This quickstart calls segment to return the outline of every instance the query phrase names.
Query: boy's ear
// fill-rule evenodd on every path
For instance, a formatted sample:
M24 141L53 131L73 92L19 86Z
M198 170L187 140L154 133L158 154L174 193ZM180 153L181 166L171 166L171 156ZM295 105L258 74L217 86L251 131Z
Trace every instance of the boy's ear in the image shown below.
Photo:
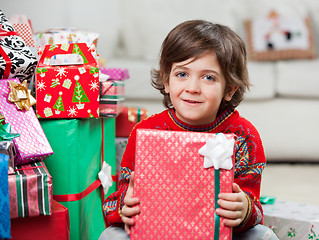
M167 83L164 84L165 91L168 95L169 92L169 84Z
M224 98L225 101L230 101L237 90L238 90L239 86L234 86L230 85L228 88L228 90L225 95Z

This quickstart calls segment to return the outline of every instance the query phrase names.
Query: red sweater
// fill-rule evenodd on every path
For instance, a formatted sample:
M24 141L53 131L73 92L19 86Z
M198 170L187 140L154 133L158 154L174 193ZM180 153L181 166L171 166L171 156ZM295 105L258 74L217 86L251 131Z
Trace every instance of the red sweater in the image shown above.
M107 198L103 204L103 211L108 225L114 225L122 223L119 213L119 209L123 208L123 202L129 182L131 172L134 171L135 163L135 153L136 129L140 128L149 129L155 129L177 131L191 131L217 133L234 133L237 137L235 145L235 173L234 180L247 195L249 202L249 208L247 216L240 226L233 228L235 232L243 231L257 224L262 223L263 217L262 207L259 201L260 195L261 175L266 163L263 147L260 137L256 129L250 122L239 115L238 111L234 110L228 110L220 114L211 124L198 126L194 126L184 123L176 117L174 110L170 109L154 115L137 124L132 131L127 144L125 152L122 159L118 190Z

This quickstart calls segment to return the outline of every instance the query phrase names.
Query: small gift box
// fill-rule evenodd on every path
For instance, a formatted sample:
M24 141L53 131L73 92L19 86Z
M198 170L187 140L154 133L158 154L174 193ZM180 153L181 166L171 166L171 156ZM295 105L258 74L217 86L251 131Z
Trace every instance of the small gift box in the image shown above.
M0 152L0 182L1 186L0 197L0 239L3 239L10 238L10 217L9 198L8 175L8 161L9 159L8 155L2 154Z
M8 177L9 184L10 204L10 212L11 218L27 217L31 217L51 214L52 196L52 178L47 169L44 163L40 161L41 162L36 162L19 166L14 166L15 174Z
M20 81L26 80L30 81L34 74L35 69L37 64L37 60L35 56L28 47L23 40L14 29L12 25L8 20L1 10L0 11L0 57L0 79L6 79L16 77L20 79Z
M57 240L70 240L70 233L69 214L68 209L61 204L53 200L52 203L52 214L49 216L41 216L29 218L17 218L11 220L12 228L11 226L12 238L15 239L32 240L36 239Z
M14 145L17 152L14 161L14 165L20 165L35 161L43 160L54 153L47 139L35 114L33 109L30 105L31 97L28 91L26 84L20 84L19 79L10 79L6 80L0 80L0 113L5 117L5 121L11 125L12 131L21 135L13 140Z
M110 80L124 80L129 78L129 74L128 69L122 68L111 68L101 67L100 69L101 73L108 75Z
M99 118L99 71L97 63L92 53L85 43L79 43L77 44L67 44L47 45L44 50L36 70L36 92L37 104L36 106L38 118Z
M47 45L57 44L76 43L85 43L89 46L92 44L96 45L98 40L99 34L92 32L83 31L74 29L66 28L59 28L61 29L55 28L57 29L50 29L46 31L42 32L35 33L34 37L37 45L43 48Z
M125 82L123 81L111 80L106 81L100 82L100 97L104 99L111 99L109 100L118 99L124 99L125 97Z
M135 224L132 228L131 239L219 239L231 239L232 229L223 225L224 219L216 216L214 211L218 206L217 201L219 192L232 192L234 155L234 134L217 134L194 132L137 129L136 145L135 176L134 195L140 199L141 213L135 217Z
M274 204L267 204L263 205L264 217L264 225L267 226L274 231L278 238L282 240L289 239L294 239L303 240L314 239L312 240L318 239L319 235L319 210L318 206L311 205L292 202L282 201L276 200Z
M8 155L9 159L8 158L9 165L8 172L9 174L13 174L14 172L13 168L14 166L14 146L12 140L15 138L20 136L20 134L17 134L11 133L11 127L9 123L5 124L1 124L4 122L4 119L1 119L0 122L0 154L3 154Z
M120 114L117 116L116 121L116 137L129 137L131 131L137 123L146 118L147 118L148 113L146 109L137 107L129 107L125 106Z
M100 117L111 118L116 118L122 111L124 107L124 104L125 100L123 99L116 99L112 100L108 99L100 98L99 105L100 103Z

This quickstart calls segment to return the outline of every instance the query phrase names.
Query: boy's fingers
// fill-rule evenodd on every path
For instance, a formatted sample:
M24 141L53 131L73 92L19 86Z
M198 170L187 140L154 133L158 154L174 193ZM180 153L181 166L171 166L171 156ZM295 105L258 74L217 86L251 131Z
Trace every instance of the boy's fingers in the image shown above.
M228 219L234 220L239 219L240 221L241 213L240 211L231 211L219 208L216 209L216 214L220 216L221 217Z
M126 230L127 235L130 235L131 231L130 230L130 226L126 224L124 226L125 232Z
M239 186L238 184L234 183L233 184L233 191L236 193L238 193L242 191Z
M125 205L124 205L122 209L122 214L127 217L135 216L135 215L140 213L140 208L138 206L134 207L129 207Z

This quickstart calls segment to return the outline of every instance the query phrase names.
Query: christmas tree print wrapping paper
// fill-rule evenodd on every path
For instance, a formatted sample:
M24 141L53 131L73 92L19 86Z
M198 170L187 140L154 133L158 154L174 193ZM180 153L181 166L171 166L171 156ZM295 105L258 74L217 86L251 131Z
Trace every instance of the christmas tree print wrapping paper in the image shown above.
M8 178L9 185L10 203L10 214L11 218L32 217L51 214L52 200L52 178L45 165L43 162L39 161L40 162L36 162L15 167L15 174L13 175L10 174Z
M86 189L95 181L98 179L98 174L101 169L102 135L102 128L104 131L104 139L103 143L104 149L104 161L112 167L112 175L116 175L115 140L115 121L112 117L108 119L40 119L41 124L48 139L55 153L46 160L46 164L54 180L53 191L53 199L57 195L66 195L82 193ZM105 228L104 218L102 211L101 186L80 200L61 202L60 203L69 209L70 223L70 233L71 239L78 240L96 240ZM106 194L107 196L116 190L116 183L114 182Z
M9 201L9 197L8 176L8 166L9 156L4 154L0 154L0 239L11 238L10 233L10 216Z
M16 77L20 79L20 81L26 80L30 81L32 79L37 63L36 57L25 43L23 39L18 35L10 22L0 9L0 31L1 35L0 40L0 78L3 79L13 78Z
M319 206L304 204L293 202L276 200L274 204L265 204L262 206L264 211L264 225L272 229L280 240L293 240L291 239L300 240L308 240L310 239L315 240L319 239Z
M29 163L35 161L43 160L49 156L53 154L52 149L36 116L32 107L28 110L18 110L15 104L7 100L10 93L9 81L12 81L16 83L20 83L21 82L17 79L0 80L0 112L5 118L5 122L10 123L12 133L20 133L20 136L12 140L14 144L15 148L17 152L14 161L14 165L20 165Z
M90 48L84 43L68 44L46 45L36 70L36 96L37 102L36 106L38 118L99 118L99 71L97 62L92 53L96 51L94 47Z
M206 142L209 138L217 143L216 134L193 132L166 131L160 130L144 130L137 129L137 135L134 195L140 199L140 203L141 213L135 217L136 222L132 229L131 240L143 239L231 239L233 229L223 226L223 219L216 216L215 211L217 198L214 196L220 192L232 192L232 186L234 174L233 167L229 170L223 169L216 170L214 167L204 168L204 158L206 163L206 158L197 152L206 144ZM234 134L224 135L225 142L233 142L228 149L230 163L234 165ZM217 147L224 153L224 145L223 143Z

